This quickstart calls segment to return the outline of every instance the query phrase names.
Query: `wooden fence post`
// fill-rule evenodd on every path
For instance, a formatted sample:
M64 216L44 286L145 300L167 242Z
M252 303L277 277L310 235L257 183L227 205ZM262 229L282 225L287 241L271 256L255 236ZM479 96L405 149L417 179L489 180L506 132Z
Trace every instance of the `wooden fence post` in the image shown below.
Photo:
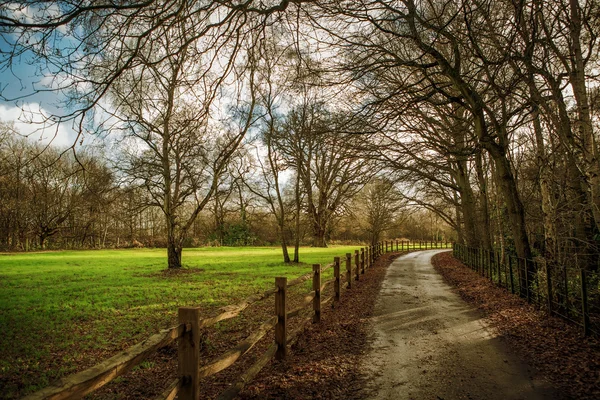
M500 251L496 251L495 254L495 260L497 269L498 277L498 282L499 286L502 286L502 281L501 266L501 262Z
M287 354L287 318L286 299L287 277L275 277L275 283L277 291L275 295L275 310L277 321L275 328L275 340L277 347L275 358L279 360L285 359Z
M483 276L487 278L487 271L485 259L485 254L486 250L482 248L479 249L481 250L480 253L481 258L480 260L483 272Z
M493 265L493 253L491 250L487 250L487 256L488 258L487 263L488 261L489 277L492 284L493 282L493 274L494 270Z
M334 301L339 302L340 298L340 257L334 257L334 276L335 280L334 285Z
M508 257L509 271L510 281L510 285L511 293L514 294L515 294L514 286L513 269L512 261L512 257L509 253Z
M360 254L361 262L360 260L361 266L361 273L364 274L365 272L365 249L361 247Z
M481 274L484 278L485 276L485 265L483 262L483 252L484 252L483 248L480 247L479 250L479 267L481 270Z
M485 251L482 247L480 253L481 257L480 261L482 268L483 272L484 272L483 276L486 277L487 277L487 272L485 258Z
M494 261L494 255L493 250L488 250L488 255L489 259L488 263L489 265L489 269L490 279L491 283L494 283L494 278L493 276L495 272Z
M485 263L485 254L484 256L485 250L482 248L480 248L480 262L484 277L487 277L487 271Z
M346 253L346 269L347 287L348 289L352 288L352 281L351 262L351 253Z
M508 291L509 287L509 284L507 268L507 263L506 252L501 252L499 255L500 259L503 260L502 265L504 276L504 286Z
M359 250L355 250L355 259L356 275L356 279L358 282L359 278L360 268L359 254Z
M491 260L490 259L491 267L489 267L493 270L493 274L491 275L498 273L499 269L497 264L496 261L496 257L495 250L491 250L490 252ZM498 280L499 278L499 273L498 275ZM493 280L492 278L492 282L493 284Z
M385 251L387 254L388 250L388 242L386 239L385 244Z
M399 251L399 243L397 239L396 240L396 251Z
M590 332L590 322L588 304L588 298L586 277L586 273L585 269L581 268L580 270L581 284L582 309L583 326L584 336L588 336Z
M471 259L471 250L469 246L465 246L465 256L466 260L465 264L470 267L471 267L470 263Z
M180 307L178 310L178 320L180 324L185 324L186 327L184 335L178 340L178 365L179 375L182 385L177 398L184 400L194 400L198 399L200 395L199 378L200 356L200 307Z
M547 305L549 314L552 314L552 293L550 268L548 266L548 262L549 261L545 260L546 281L547 297Z
M321 264L313 264L313 290L315 291L315 295L313 301L313 311L314 309L313 323L318 323L321 319Z
M528 269L529 265L528 264L529 260L528 259L524 259L524 265L525 281L527 300L528 303L531 303L531 299L530 286Z

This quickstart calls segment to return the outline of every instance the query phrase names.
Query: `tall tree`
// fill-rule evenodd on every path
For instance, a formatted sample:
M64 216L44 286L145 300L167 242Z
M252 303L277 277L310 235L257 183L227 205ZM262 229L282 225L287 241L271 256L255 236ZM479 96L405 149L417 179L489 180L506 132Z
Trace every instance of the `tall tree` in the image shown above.
M347 121L345 115L329 113L322 103L303 103L288 114L277 144L294 167L305 196L306 209L311 221L314 247L327 247L326 236L331 220L344 204L369 180L373 173L368 167L368 162L356 151L357 145L361 138L359 134L349 133L343 129Z
M151 205L159 207L163 212L167 229L168 268L180 268L183 243L198 214L204 209L213 195L218 189L221 175L252 124L255 102L253 85L254 67L249 63L248 83L250 98L246 107L229 126L215 126L208 122L215 93L210 87L215 84L214 80L202 67L202 57L197 49L188 44L190 33L188 25L183 22L180 30L168 30L152 38L152 45L138 54L139 67L124 72L111 87L111 97L118 112L112 114L124 124L127 147L121 170L135 183L142 185L150 196Z
M369 234L371 246L377 244L382 238L384 234L398 224L401 209L407 205L406 200L392 181L382 177L376 177L364 187L358 195L355 203L359 209L361 216L359 220L364 224L364 229Z

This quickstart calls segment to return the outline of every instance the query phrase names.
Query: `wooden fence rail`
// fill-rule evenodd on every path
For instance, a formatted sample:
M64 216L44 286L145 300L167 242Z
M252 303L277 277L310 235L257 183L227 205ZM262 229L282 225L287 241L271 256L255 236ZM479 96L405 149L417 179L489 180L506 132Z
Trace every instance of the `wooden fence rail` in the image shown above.
M201 319L199 307L181 307L178 311L179 325L164 330L87 370L65 377L57 384L34 393L23 398L29 400L52 399L77 399L101 387L132 369L157 350L178 340L178 378L173 381L157 399L197 399L201 396L200 381L229 367L250 351L273 328L275 341L262 356L247 370L240 376L237 382L220 395L218 399L230 399L236 396L243 388L268 362L271 358L286 359L288 345L296 338L304 324L288 337L287 330L287 323L289 319L296 317L305 309L312 304L313 314L309 321L320 323L322 306L331 302L338 303L341 295L341 257L335 257L332 263L323 267L319 264L313 265L313 271L289 281L284 277L276 277L274 289L252 296L237 304L225 307L220 315ZM263 323L252 333L234 347L213 360L202 365L200 358L200 338L203 330L220 322L237 316L250 306L272 296L275 300L275 315ZM385 241L354 251L354 267L351 252L345 255L347 291L352 289L353 280L359 281L361 274L365 274L373 265L378 258L386 252L394 250L392 242ZM299 307L287 311L287 289L305 282L312 278L313 291L305 296ZM423 244L396 240L396 251L420 250ZM334 278L321 283L322 273L330 268L334 268ZM334 285L334 294L326 299L322 300L322 293L330 284ZM448 242L442 246L448 248Z

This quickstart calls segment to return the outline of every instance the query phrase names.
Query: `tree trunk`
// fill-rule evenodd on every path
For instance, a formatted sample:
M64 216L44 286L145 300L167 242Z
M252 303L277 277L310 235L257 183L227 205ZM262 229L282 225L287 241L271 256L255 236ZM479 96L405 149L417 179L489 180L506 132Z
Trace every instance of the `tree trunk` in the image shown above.
M556 261L557 251L556 247L557 243L557 231L555 222L554 207L552 201L553 197L549 172L549 160L547 156L539 114L538 105L534 103L532 106L532 113L536 147L536 153L539 171L539 183L542 203L541 205L543 217L544 241L544 256L547 261L547 265L551 265Z
M454 192L454 199L456 204L455 208L456 218L456 225L457 239L458 243L463 244L465 244L464 230L462 214L458 192Z
M582 154L577 150L581 148L573 133L573 128L569 114L567 103L563 96L559 81L548 79L556 105L556 116L549 113L553 110L542 102L538 102L547 109L548 113L553 116L553 121L562 145L571 150L564 153L567 178L567 190L568 203L571 208L571 220L573 224L572 234L573 240L571 241L575 248L575 253L581 254L582 265L589 266L595 265L595 258L588 249L590 240L593 236L585 222L590 205L588 195L591 191L590 183L582 173L578 163Z
M300 220L301 204L300 181L300 167L298 164L297 169L297 173L295 185L295 226L294 249L294 256L293 263L299 263L300 232L301 227Z
M589 185L588 196L588 203L591 208L591 212L594 218L597 231L600 231L600 162L596 140L593 130L589 102L586 85L585 63L583 51L581 45L581 33L582 23L581 8L578 0L570 0L570 13L571 58L572 62L571 71L571 85L577 106L578 121L578 129L581 135L582 147L585 162L584 171L586 179Z
M326 240L326 228L319 222L321 221L318 221L313 224L313 240L312 247L318 247L325 248L327 247Z
M168 269L174 269L181 268L182 238L182 233L177 231L177 223L175 217L172 213L171 215L166 215L167 231L167 241Z
M467 171L466 160L461 160L457 162L456 184L459 188L460 202L460 208L462 216L462 221L464 225L464 236L467 246L478 247L480 244L480 237L477 233L476 214L475 199Z
M485 142L485 147L488 151L494 162L496 174L497 186L505 202L507 208L509 221L517 255L521 258L531 259L532 254L526 229L524 208L519 195L515 179L511 169L510 163L502 147L492 142Z
M281 243L283 258L285 263L290 263L290 258L287 246L287 243L283 226L279 226L280 233Z
M299 263L299 255L300 239L299 235L295 238L294 249L294 253L293 262L295 263Z
M174 269L181 268L181 263L182 247L174 237L169 237L167 246L168 260L168 269Z
M591 184L582 173L578 162L582 158L581 147L573 133L573 128L569 114L567 103L564 97L561 81L550 74L546 74L545 79L551 91L553 106L535 85L532 78L528 82L534 105L542 108L549 121L555 129L561 145L568 150L563 153L565 168L565 172L567 176L566 194L571 213L569 217L572 223L571 235L573 238L571 242L575 248L574 252L580 254L589 254L588 247L592 234L587 227L586 220L589 209L590 199L586 196L592 193ZM542 209L544 213L545 235L555 235L554 244L551 240L546 243L547 251L554 252L557 262L559 257L558 253L559 249L558 234L551 231L555 225L554 221L546 221L546 210ZM550 179L544 171L548 164L540 159L540 185L544 185L543 180ZM581 259L584 265L595 264L593 256ZM544 194L546 189L542 186L542 199L553 197L551 192ZM529 66L529 74L533 76L533 68ZM535 130L541 128L534 125Z
M373 233L371 237L371 245L374 246L379 242L380 233Z
M491 250L492 246L491 235L489 209L487 187L487 177L485 176L485 172L483 168L483 155L481 150L479 150L476 155L475 160L478 183L480 188L479 195L479 222L480 220L479 229L479 236L481 240L482 247L487 250Z

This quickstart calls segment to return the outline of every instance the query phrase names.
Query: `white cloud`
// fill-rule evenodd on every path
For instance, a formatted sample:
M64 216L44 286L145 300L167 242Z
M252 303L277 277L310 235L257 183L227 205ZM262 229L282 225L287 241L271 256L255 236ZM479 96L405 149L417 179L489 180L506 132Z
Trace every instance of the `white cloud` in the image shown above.
M28 103L22 107L8 106L0 104L0 120L6 122L10 122L14 123L15 130L21 135L26 137L32 141L35 141L45 145L50 144L57 147L65 147L73 145L76 135L72 130L63 125L56 124L46 120L49 115L38 103Z
M24 23L34 23L33 14L29 6L17 3L9 3L4 5L4 15L17 20Z
M39 4L31 6L17 2L4 4L1 14L19 21L23 23L27 23L31 24L37 21L45 21L49 18L58 18L63 15L63 13L58 5L54 4ZM56 28L61 34L66 34L67 30L65 25L61 25Z

